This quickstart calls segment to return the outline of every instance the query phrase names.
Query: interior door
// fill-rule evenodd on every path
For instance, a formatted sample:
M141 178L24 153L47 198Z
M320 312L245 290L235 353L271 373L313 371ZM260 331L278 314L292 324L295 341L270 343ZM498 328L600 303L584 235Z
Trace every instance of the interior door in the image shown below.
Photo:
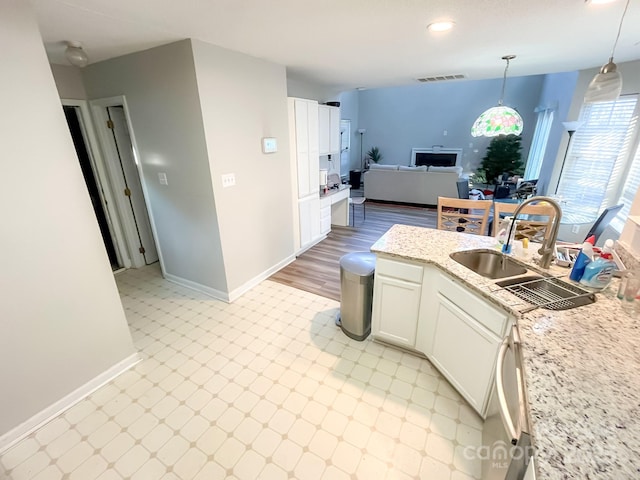
M128 126L123 106L108 106L107 111L109 119L109 128L112 133L116 148L119 164L125 184L125 194L128 198L140 246L139 250L144 259L144 263L148 265L159 260L148 215L141 183L139 176Z

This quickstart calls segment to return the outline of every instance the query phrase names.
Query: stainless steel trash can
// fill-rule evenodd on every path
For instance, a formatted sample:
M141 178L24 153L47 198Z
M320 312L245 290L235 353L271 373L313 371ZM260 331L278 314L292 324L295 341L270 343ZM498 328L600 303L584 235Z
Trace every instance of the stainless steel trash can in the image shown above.
M376 256L369 252L355 252L344 255L340 259L341 300L339 317L336 322L347 336L361 342L370 334L374 275Z

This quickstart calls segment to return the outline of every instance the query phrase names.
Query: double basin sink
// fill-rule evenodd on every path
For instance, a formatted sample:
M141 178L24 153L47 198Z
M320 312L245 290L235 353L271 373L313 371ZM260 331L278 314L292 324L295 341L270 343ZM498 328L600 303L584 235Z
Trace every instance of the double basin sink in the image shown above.
M500 280L495 283L532 305L531 310L539 307L554 310L564 310L574 308L595 302L595 295L591 292L554 277L535 274L524 275L530 272L526 267L513 259L494 250L481 249L477 250L461 251L449 254L451 258L465 267L486 278Z

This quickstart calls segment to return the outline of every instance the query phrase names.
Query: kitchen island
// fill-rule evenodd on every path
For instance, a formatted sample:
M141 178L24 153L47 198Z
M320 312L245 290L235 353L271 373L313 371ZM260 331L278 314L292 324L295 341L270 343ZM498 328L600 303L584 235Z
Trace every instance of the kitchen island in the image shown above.
M495 247L495 238L400 225L395 225L372 246L371 251L384 257L434 266L456 280L467 289L515 318L521 334L531 429L535 445L537 474L540 479L606 478L617 479L640 478L640 319L632 317L624 310L616 296L617 280L606 290L597 294L597 301L593 304L565 311L535 310L526 312L531 306L496 285L496 280L484 278L451 259L449 254L455 251ZM568 270L553 266L548 273L568 275ZM538 269L533 263L528 263L531 270Z

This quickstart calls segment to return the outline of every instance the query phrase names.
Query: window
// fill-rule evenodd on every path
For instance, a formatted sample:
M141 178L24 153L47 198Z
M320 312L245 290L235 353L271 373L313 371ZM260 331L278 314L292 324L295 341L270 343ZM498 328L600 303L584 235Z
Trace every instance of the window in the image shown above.
M529 180L538 179L542 165L549 135L554 116L554 109L550 108L537 108L538 116L533 138L526 165L524 174L524 178Z
M627 175L633 171L632 153L636 150L632 146L637 126L637 95L621 96L617 101L588 104L583 106L580 116L581 126L573 136L559 184L557 193L563 201L563 216L571 223L586 223L594 221L602 210L619 202L623 194L623 189L628 189L632 201L638 184L626 186Z

